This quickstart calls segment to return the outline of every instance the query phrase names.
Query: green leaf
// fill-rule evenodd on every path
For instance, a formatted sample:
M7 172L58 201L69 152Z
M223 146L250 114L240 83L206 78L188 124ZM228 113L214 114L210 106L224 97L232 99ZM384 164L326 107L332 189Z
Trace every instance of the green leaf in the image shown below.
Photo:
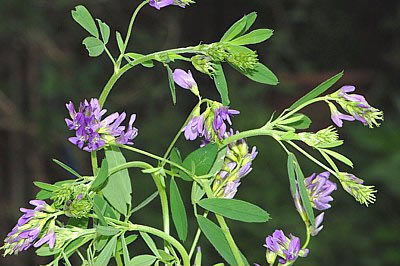
M140 232L140 234L147 245L153 253L155 256L160 257L160 255L156 246L156 245L153 240L148 234L144 232Z
M173 256L167 253L163 250L162 249L158 249L158 251L161 257L160 258L161 261L165 263L167 263L175 259Z
M219 227L211 221L206 218L202 216L197 216L197 220L200 228L201 230L209 241L214 247L221 256L231 265L235 265L237 264L229 245L220 227Z
M318 85L318 86L298 100L288 108L289 111L294 109L306 102L307 102L317 97L323 93L336 83L343 75L345 73L342 71L336 75Z
M108 163L106 159L103 159L100 170L99 170L97 175L91 186L89 190L97 191L98 189L99 188L104 184L108 177L108 172L109 168L108 167Z
M120 32L116 31L116 38L118 46L119 49L121 54L124 54L125 50L124 43Z
M193 182L192 186L191 197L192 204L197 204L203 196L204 196L205 192L196 182Z
M216 158L218 151L218 145L214 144L209 144L196 150L191 153L185 158L183 162L183 166L190 171L192 171L192 166L196 167L194 173L199 176L208 174ZM184 180L191 181L191 177L182 171L181 170L180 175Z
M295 114L290 118L279 123L280 124L285 124L285 122L287 126L297 129L307 129L311 125L312 121L309 117L303 114L299 113L297 114ZM291 118L292 120L294 122L291 122Z
M40 190L36 195L36 199L39 200L43 200L48 199L52 197L54 193L47 190Z
M215 71L213 73L213 77L215 85L220 95L223 105L228 106L230 103L227 84L222 66L220 63L218 63L214 64L214 66Z
M226 146L218 151L216 158L210 171L209 170L209 174L213 175L213 176L217 174L220 171L224 164L224 158L225 158L228 147Z
M50 256L56 254L60 252L60 251L61 250L56 248L50 249L48 245L44 245L42 246L38 249L36 250L36 254L39 256Z
M120 238L121 240L122 249L123 253L124 265L129 265L130 263L130 259L129 252L127 246L127 244L125 238L123 234L122 233Z
M133 213L138 211L146 206L158 196L159 192L157 191L156 191L143 201L134 208L131 212Z
M60 161L56 159L52 159L53 161L54 162L75 176L79 178L82 178L82 176L70 167Z
M60 188L57 186L46 183L38 181L34 181L33 184L38 187L44 190L52 192L57 190Z
M74 10L71 11L73 19L92 35L97 38L99 37L98 29L97 28L94 20L90 13L84 6L80 5L77 5Z
M261 208L255 205L245 201L235 199L215 198L201 199L198 204L203 208L210 211L228 218L244 222L249 222L262 223L268 221L270 218L269 214Z
M102 215L103 215L106 217L112 218L117 220L120 218L120 214L110 206L106 200L101 196L99 195L95 195L93 198L94 205L98 207Z
M334 171L338 173L339 171L338 167L336 165L329 155L326 154L322 149L318 149L321 154L330 165Z
M290 184L290 188L292 195L295 193L296 193L296 174L294 169L295 167L295 163L296 159L293 153L289 153L288 155L288 159L287 164L289 180Z
M80 237L76 239L75 239L68 244L64 249L64 251L67 256L68 257L72 255L77 249L85 244L89 241L92 240L92 237L90 236L86 237Z
M181 241L185 241L187 236L188 226L187 217L185 207L179 191L179 189L173 177L172 176L170 183L170 203L172 216L174 224L178 234L178 236Z
M144 55L143 54L135 53L127 53L124 55L134 60L141 59L139 58L144 57ZM146 61L142 63L140 64L145 67L150 68L154 67L154 64L152 60L147 60L149 61Z
M311 225L314 225L315 221L315 219L312 207L307 190L305 186L304 177L304 175L296 158L294 156L294 169L296 174L298 187L299 187L300 194L302 201L304 207L308 218L310 221Z
M352 169L353 167L353 163L350 159L343 155L337 152L327 149L319 149L323 151L334 158L351 167Z
M101 21L100 19L96 19L98 23L103 42L106 45L108 43L110 35L110 28L106 23Z
M112 227L108 226L104 226L100 225L96 227L96 233L97 233L104 236L113 236L119 233L120 231L119 229Z
M173 73L171 69L168 64L164 64L164 65L167 70L169 85L172 98L172 99L174 106L176 103L176 92L175 83L173 77Z
M127 204L131 204L131 197L132 189L128 169L123 170L119 171L110 176L106 185L102 191L103 191L104 196L115 209L122 214L127 215ZM127 162L125 159L119 148L114 146L105 149L105 157L108 163L108 167L111 169Z
M99 195L95 195L94 198L98 198L96 202L96 200L93 200L93 209L100 222L101 225L105 225L107 224L100 207L98 201L99 203L99 199L102 200Z
M103 250L101 252L95 261L94 266L101 266L108 265L109 262L114 251L116 247L117 241L117 236L115 236L111 238L111 239L107 244Z
M151 255L140 255L135 257L133 257L128 266L147 266L151 265L155 262L157 258L155 256Z
M103 42L100 40L94 37L86 37L82 42L82 44L84 44L89 53L89 56L94 57L96 57L102 54L104 50L105 47Z
M81 228L86 229L88 226L89 218L86 217L78 218L71 217L68 221L67 225Z
M183 164L180 153L178 149L179 148L174 147L171 151L170 156L170 160L175 163L179 165L181 165ZM171 170L175 173L179 173L180 170L175 166L171 165Z
M246 71L242 71L239 69L233 66L233 67L247 77L252 80L263 84L271 85L275 85L279 84L278 79L274 73L267 67L261 63L257 63L257 64L254 69Z
M270 38L273 34L273 30L269 29L258 29L239 37L229 42L235 45L241 45L256 44L264 41Z
M242 35L243 34L249 29L254 22L257 16L258 15L254 12L253 12L249 14L240 19L231 26L225 33L221 39L221 41L227 42L228 41L232 40L238 36Z

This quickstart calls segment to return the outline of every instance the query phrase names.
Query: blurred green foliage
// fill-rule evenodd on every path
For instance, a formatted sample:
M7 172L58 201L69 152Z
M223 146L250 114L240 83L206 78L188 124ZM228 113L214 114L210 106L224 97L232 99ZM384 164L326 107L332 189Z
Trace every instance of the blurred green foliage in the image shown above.
M309 258L299 260L295 265L366 265L398 265L400 261L400 213L397 208L400 201L400 125L398 117L400 113L400 95L398 74L400 69L400 2L395 0L369 1L254 0L250 1L198 0L199 4L183 9L170 7L159 11L146 7L135 25L131 49L143 53L164 49L218 40L229 25L245 13L257 10L259 17L255 26L275 29L274 36L264 45L256 45L261 59L279 76L280 84L276 87L269 87L251 82L232 70L226 72L229 87L232 107L241 111L241 115L234 120L235 129L243 130L261 126L276 110L281 111L324 79L344 69L345 75L340 84L354 84L359 94L364 94L372 105L385 110L385 120L381 128L369 130L358 123L347 123L339 131L346 145L340 150L355 162L355 170L343 168L365 179L367 184L374 184L378 187L377 202L368 208L361 206L340 189L334 193L333 207L326 212L323 232L311 240ZM35 193L32 179L51 182L68 177L66 173L51 162L51 158L57 158L72 165L83 174L89 173L89 156L66 141L69 134L62 119L68 115L63 105L70 100L78 102L84 98L97 97L112 71L106 55L95 59L89 58L81 42L86 34L71 20L70 11L76 4L84 4L98 17L107 22L114 31L125 32L132 11L139 1L116 1L28 0L22 1L0 0L0 60L0 134L2 138L0 163L1 177L1 239L11 229L19 215L18 211ZM295 210L290 194L286 166L286 156L279 146L270 139L260 137L249 139L249 144L258 146L259 154L253 165L254 170L242 183L237 197L257 204L268 210L273 219L266 224L247 225L229 221L238 244L251 261L263 263L265 250L262 246L265 237L278 227L303 237L303 225ZM134 145L158 154L163 152L195 102L193 96L186 91L177 90L177 106L171 104L166 72L160 64L151 69L138 68L129 72L115 87L106 107L111 111L123 111L138 113L136 127L140 129ZM136 205L156 189L148 177L133 170L133 195ZM305 112L313 118L312 130L316 130L330 125L328 107L316 104ZM161 226L159 203L155 202L132 218L137 222ZM32 250L18 256L1 259L3 265L36 265L44 262L33 256ZM207 97L218 99L213 83L207 76L194 73L203 94ZM201 241L203 253L207 259L205 265L221 261L214 249ZM322 170L298 155L306 175ZM178 145L185 156L198 145L180 139ZM179 180L182 195L187 195L186 203L190 214L189 187ZM145 250L138 240L132 252L137 255ZM193 237L195 228L190 228L187 245ZM113 50L118 49L112 35ZM130 160L138 155L127 155ZM175 65L187 68L192 67L188 65Z

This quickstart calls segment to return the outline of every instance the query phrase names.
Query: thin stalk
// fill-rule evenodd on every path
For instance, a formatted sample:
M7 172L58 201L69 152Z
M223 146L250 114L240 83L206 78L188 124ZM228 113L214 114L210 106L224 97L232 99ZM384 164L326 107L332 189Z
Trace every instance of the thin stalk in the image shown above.
M285 132L280 131L264 128L266 127L261 127L261 128L244 131L237 134L235 134L227 138L222 142L222 146L225 146L237 140L249 137L265 135L269 136L276 135L280 135L283 133L287 133Z
M289 144L305 156L312 161L324 169L328 171L334 175L334 176L338 177L336 172L331 169L324 164L320 162L320 161L316 159L307 152L297 145L291 141L289 140L290 141L285 141Z
M192 110L191 112L183 124L180 128L179 130L172 141L164 154L163 158L166 159L174 146L176 142L182 133L182 131L185 126L189 121L190 120L193 113L199 106L206 101L208 100L204 99L202 101L201 99ZM165 164L164 161L161 165L161 167Z
M271 123L271 124L275 124L289 117L307 106L313 103L320 101L324 101L331 97L325 96L322 97L318 97L311 100L300 105L294 109L282 116L277 118L276 120Z
M306 240L304 244L301 249L305 249L308 245L310 241L310 235L311 237L309 226L307 222L305 222L306 228Z
M183 265L186 266L190 266L190 262L189 257L184 247L174 238L160 230L147 226L135 224L129 224L128 230L144 232L152 234L161 238L172 245L180 254L183 261Z
M199 53L199 51L198 47L187 47L185 48L179 48L171 49L163 51L156 52L146 55L135 60L131 63L129 63L125 65L120 69L114 72L106 84L99 98L99 103L102 108L109 94L117 80L127 71L132 68L146 61L153 60L169 53L181 54L182 53Z
M93 175L95 176L97 175L98 165L97 156L96 151L92 151L91 154L91 160Z
M194 253L195 248L198 242L199 238L201 234L201 230L199 227L196 232L196 234L191 247L189 254L189 260L191 260L191 258ZM203 217L207 217L209 212L207 211L205 211L203 215Z
M149 157L160 161L163 162L169 163L169 164L174 166L181 170L187 174L192 177L195 177L190 171L180 165L169 160L161 157L159 156L143 150L125 145L116 145L119 147L135 152Z
M153 175L152 173L153 180L156 186L159 193L161 203L163 220L163 229L166 234L170 234L170 227L169 208L167 194L165 188L162 184L159 174L155 173ZM120 165L109 170L109 174L110 176L115 173L122 170L129 168L136 168L149 169L153 168L153 166L145 162L137 161L131 161L133 162L128 162ZM168 250L166 246L164 251L168 252Z

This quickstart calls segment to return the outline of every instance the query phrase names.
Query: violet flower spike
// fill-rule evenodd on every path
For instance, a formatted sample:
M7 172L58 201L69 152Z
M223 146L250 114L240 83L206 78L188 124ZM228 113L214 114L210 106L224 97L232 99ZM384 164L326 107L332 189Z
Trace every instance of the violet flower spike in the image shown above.
M159 10L164 7L171 5L175 4L174 3L174 0L150 0L149 5L157 9L158 10Z
M50 249L54 248L55 243L56 239L56 235L54 231L53 230L49 230L49 232L33 245L36 249L37 248L41 246L47 242L50 248Z

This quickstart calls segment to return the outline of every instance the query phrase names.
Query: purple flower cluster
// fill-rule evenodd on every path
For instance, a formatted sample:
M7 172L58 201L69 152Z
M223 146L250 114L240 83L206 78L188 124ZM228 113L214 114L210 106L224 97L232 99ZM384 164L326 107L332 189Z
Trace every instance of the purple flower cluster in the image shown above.
M133 126L136 116L135 114L131 115L127 130L125 130L125 126L121 126L121 124L126 117L126 113L124 112L120 114L116 112L108 116L102 120L102 116L106 113L107 110L101 108L97 99L93 98L89 102L86 100L81 103L77 112L72 102L69 102L66 106L69 112L71 119L65 119L66 124L70 130L74 130L76 134L74 137L70 137L69 141L79 147L79 148L89 152L97 150L103 147L110 142L114 142L118 144L133 144L131 141L137 136L138 130Z
M330 172L323 172L317 175L314 173L309 177L305 179L305 184L307 189L314 208L318 210L325 210L330 208L332 206L328 203L334 199L330 195L333 191L337 189L337 187L335 183L329 180Z
M355 86L344 86L330 96L350 115L341 114L337 109L332 103L328 103L331 110L331 119L338 127L342 127L343 124L342 120L352 121L357 120L364 124L372 128L374 125L377 126L381 125L376 120L383 120L383 112L371 106L366 100L364 96L357 94L348 94L355 91Z
M334 199L330 196L333 191L337 190L337 185L333 182L329 180L330 172L323 172L317 175L314 173L309 177L305 179L305 185L308 195L313 207L314 208L321 211L329 209L331 207L330 202ZM296 191L292 193L294 200L296 208L303 220L306 221L308 220L303 202L301 198L298 186L296 186ZM310 232L312 236L317 235L323 228L322 224L324 217L324 211L316 217L314 226L310 226Z
M206 111L209 115L204 115L194 116L187 124L182 130L184 131L184 135L187 140L194 140L198 137L204 137L202 146L212 141L218 140L222 140L229 136L232 123L231 117L240 113L239 111L230 108L225 106L221 106L214 109L210 112Z
M310 251L307 249L300 249L300 239L297 237L290 234L290 238L286 237L282 230L275 230L272 236L267 236L264 245L267 249L267 259L268 263L272 264L275 260L278 255L280 264L285 264L288 262L294 262L298 257L298 256L302 257L306 257Z
M34 244L37 239L41 233L46 221L47 213L53 211L51 207L47 205L44 201L38 200L32 200L28 203L36 207L32 209L21 208L20 210L24 213L19 219L17 223L12 230L7 236L4 241L6 243L0 248L5 250L4 255L11 254L17 254L22 251L26 250L32 246L39 247L45 243L49 243L50 248L53 248L56 238L56 234L51 229L44 237Z

